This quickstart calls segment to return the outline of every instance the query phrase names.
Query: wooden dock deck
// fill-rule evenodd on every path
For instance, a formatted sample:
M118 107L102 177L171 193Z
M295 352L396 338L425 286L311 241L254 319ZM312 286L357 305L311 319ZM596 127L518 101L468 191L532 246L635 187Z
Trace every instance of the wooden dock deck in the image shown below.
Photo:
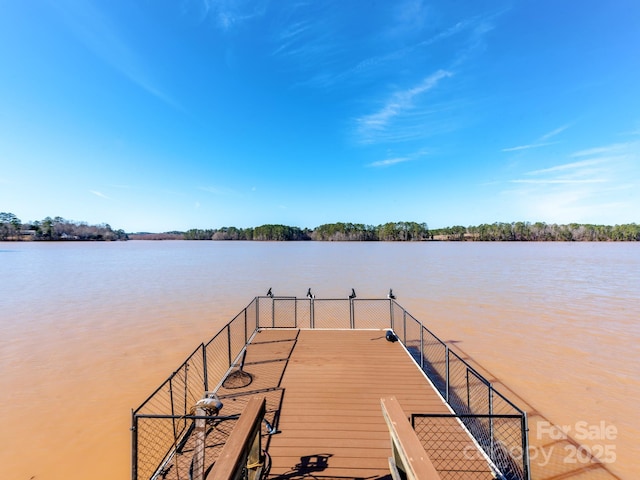
M277 428L277 433L263 438L271 463L269 478L273 480L293 480L307 478L336 479L390 479L388 459L391 454L389 433L382 414L380 403L382 397L395 396L408 417L412 413L450 413L449 409L400 343L386 341L384 330L322 330L266 329L258 332L247 348L244 371L251 374L251 384L238 388L219 388L218 394L224 403L222 413L228 415L240 412L251 396L264 396L267 400L267 420ZM452 452L435 446L428 453L443 479L494 479L487 462L479 455L468 455L469 449ZM475 449L473 442L458 422L450 422L450 435L460 437L463 443Z

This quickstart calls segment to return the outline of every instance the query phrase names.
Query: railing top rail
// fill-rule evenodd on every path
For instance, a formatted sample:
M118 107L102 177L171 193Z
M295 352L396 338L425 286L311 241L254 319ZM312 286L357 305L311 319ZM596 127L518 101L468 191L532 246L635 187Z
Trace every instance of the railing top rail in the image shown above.
M523 416L519 414L468 414L446 413L412 413L410 417L415 418L478 418L501 419L515 418L519 419Z
M240 414L237 414L225 416L195 415L180 415L158 414L137 414L136 416L139 418L152 419L168 419L191 420L197 420L201 419L208 420L234 420L239 418Z

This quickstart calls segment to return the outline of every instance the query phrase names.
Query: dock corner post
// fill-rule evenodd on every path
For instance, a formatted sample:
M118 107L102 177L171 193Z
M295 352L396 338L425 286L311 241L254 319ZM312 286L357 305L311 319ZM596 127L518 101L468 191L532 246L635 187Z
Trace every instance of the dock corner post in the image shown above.
M132 442L131 449L132 461L131 480L137 480L137 432L138 428L137 421L138 420L133 410L132 411L132 424L131 428L132 436Z
M391 330L395 332L394 317L393 299L389 299L390 305L390 326Z
M528 424L527 413L523 411L521 419L522 441L522 456L524 475L524 480L531 480L531 478L529 452L528 431L529 432Z
M315 328L315 315L314 300L312 297L310 300L310 328L313 329Z

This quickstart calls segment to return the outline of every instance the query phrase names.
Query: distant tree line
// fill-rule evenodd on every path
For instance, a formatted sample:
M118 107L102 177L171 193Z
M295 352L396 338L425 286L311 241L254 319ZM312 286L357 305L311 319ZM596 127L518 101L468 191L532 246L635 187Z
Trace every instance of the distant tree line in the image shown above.
M406 222L391 222L378 226L349 223L339 223L325 224L317 227L313 230L287 226L268 224L253 228L223 227L219 229L191 229L184 233L184 240L246 240L279 241L313 240L322 241L419 241L431 239L430 231L425 223Z
M431 232L435 240L464 241L640 241L640 225L634 223L610 226L606 225L582 224L574 223L562 225L556 224L521 222L503 223L498 222L491 224L483 224L476 226L456 226L433 230Z
M109 224L92 225L82 222L73 222L60 217L47 217L43 220L23 223L14 213L0 212L0 241L15 240L86 240L101 241L136 239L163 240L167 239L206 240L315 241L540 241L640 241L640 225L635 223L618 225L570 224L555 224L522 222L483 224L476 226L454 226L437 229L429 229L426 223L406 222L389 222L378 226L350 223L338 223L324 224L312 229L273 224L267 224L253 228L223 227L219 229L192 229L185 232L141 233L128 235L122 230L113 230Z
M127 240L127 234L122 230L113 230L109 224L89 225L84 222L74 222L58 216L53 218L47 216L44 220L23 223L14 213L0 212L0 240L6 241L10 240L61 241L67 240L86 241L102 241Z
M426 223L406 222L389 222L384 224L376 226L350 223L337 223L321 225L314 230L311 234L312 240L337 241L420 241L427 240L431 238L430 232Z
M268 224L253 228L249 228L223 227L219 229L192 229L184 232L184 240L248 240L271 241L284 241L307 240L311 239L309 230L289 226L273 224Z
M312 230L280 225L264 225L259 227L246 229L231 227L203 230L195 229L185 232L184 238L190 240L305 240L328 241L425 241L429 240L442 241L640 241L640 225L634 223L615 226L573 223L564 225L556 224L522 222L483 224L476 226L455 226L437 229L429 229L426 223L406 222L390 222L378 226L349 223L334 223L321 225Z

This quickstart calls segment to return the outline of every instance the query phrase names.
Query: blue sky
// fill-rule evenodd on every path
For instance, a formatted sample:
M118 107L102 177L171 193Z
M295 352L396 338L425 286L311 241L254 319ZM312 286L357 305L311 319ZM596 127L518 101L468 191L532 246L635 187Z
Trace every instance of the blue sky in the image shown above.
M277 223L308 228L339 221L378 225L390 221L425 221L430 227L516 221L614 224L640 221L640 2L633 0L532 1L230 0L3 0L0 17L0 210L15 213L23 222L58 215L71 220L110 224L128 231L160 231L229 226L246 227Z

